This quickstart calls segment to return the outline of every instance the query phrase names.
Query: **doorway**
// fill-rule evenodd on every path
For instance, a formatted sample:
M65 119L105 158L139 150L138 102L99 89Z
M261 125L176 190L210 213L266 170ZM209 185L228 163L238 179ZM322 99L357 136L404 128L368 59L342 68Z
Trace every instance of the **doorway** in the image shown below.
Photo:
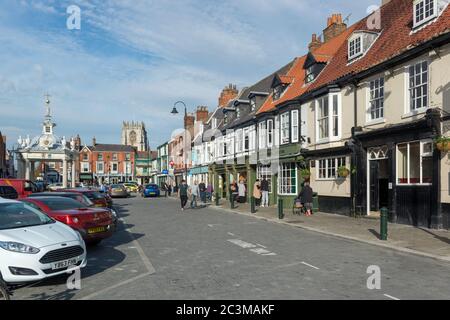
M388 207L389 201L389 160L387 157L387 147L380 147L378 148L370 148L368 154L368 171L367 173L368 177L367 182L368 180L368 215L375 215L379 214L380 209L384 207Z

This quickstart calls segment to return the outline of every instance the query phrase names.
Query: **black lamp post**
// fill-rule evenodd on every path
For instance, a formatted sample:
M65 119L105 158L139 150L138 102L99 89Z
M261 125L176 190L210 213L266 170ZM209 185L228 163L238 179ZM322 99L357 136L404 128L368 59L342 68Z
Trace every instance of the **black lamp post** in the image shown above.
M179 113L176 108L177 103L178 104L182 104L184 107L184 117L183 121L184 135L183 139L184 143L183 152L183 156L185 167L185 179L187 182L187 162L186 153L187 155L186 148L186 142L187 144L186 137L186 124L187 112L187 108L186 104L182 101L177 101L174 105L172 111L170 112L174 115L176 115Z

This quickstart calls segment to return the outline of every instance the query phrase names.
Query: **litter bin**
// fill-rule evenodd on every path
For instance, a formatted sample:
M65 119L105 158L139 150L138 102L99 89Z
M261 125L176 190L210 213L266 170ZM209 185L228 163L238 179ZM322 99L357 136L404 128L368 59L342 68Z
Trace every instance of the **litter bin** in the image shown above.
M318 194L319 193L315 192L313 194L313 212L318 212L319 210L319 201Z

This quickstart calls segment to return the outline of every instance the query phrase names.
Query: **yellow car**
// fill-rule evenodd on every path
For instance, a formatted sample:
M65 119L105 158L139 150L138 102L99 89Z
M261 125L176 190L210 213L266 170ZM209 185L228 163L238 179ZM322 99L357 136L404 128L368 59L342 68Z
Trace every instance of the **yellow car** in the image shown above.
M123 184L128 192L134 192L134 193L138 192L138 186L132 183L125 183Z

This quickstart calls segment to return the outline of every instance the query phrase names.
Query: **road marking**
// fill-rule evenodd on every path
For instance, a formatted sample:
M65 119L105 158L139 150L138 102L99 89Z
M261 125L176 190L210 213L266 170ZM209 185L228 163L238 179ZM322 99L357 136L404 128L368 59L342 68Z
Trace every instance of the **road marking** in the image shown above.
M319 268L310 264L309 264L305 262L300 262L303 264L310 267L315 269L318 270L319 270Z
M230 232L228 232L228 235L233 236L234 236L236 235Z
M249 248L255 248L256 246L256 245L237 239L229 239L228 241L234 244L246 249Z
M253 252L254 252L258 254L270 254L271 252L262 248L257 248L249 250Z
M277 254L270 251L263 248L258 248L258 246L254 244L246 242L242 240L238 239L230 239L226 241L228 241L242 248L246 249L250 249L250 251L259 255L270 256L276 255Z
M384 294L384 296L389 298L393 300L400 300L400 299L387 294Z
M256 243L257 245L263 248L267 248L267 247L260 244Z
M140 275L121 282L109 287L91 294L83 297L78 300L89 300L95 297L108 291L119 287L135 281L142 278L147 276L151 274L152 273L145 273Z

